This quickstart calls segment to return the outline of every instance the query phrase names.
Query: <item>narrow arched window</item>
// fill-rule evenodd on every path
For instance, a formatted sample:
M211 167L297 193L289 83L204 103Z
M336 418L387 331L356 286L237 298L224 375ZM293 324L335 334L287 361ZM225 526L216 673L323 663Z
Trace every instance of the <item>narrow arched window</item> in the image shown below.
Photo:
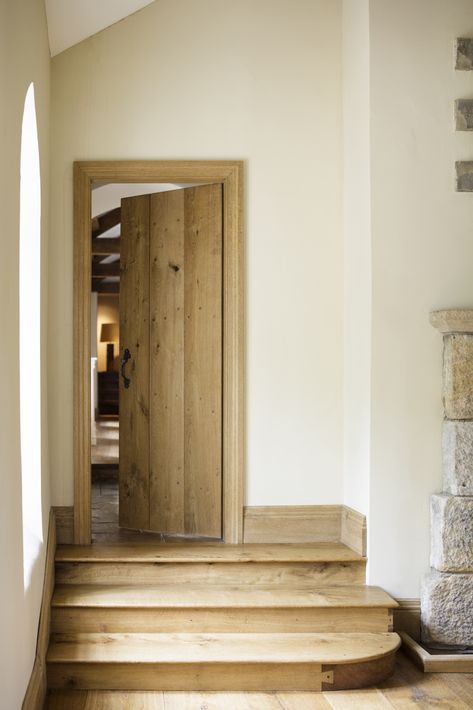
M23 540L24 580L25 590L29 586L32 570L39 553L43 539L41 493L41 321L41 290L40 286L41 262L41 199L40 166L34 86L31 82L26 95L22 123L20 179L20 231L19 254L19 320L20 386L20 418Z

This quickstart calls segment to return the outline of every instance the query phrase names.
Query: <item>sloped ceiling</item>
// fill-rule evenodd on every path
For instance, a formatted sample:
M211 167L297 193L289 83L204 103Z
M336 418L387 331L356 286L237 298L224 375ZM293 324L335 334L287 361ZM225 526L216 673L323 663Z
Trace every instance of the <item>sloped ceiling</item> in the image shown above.
M51 56L55 55L100 31L148 5L155 0L45 0Z

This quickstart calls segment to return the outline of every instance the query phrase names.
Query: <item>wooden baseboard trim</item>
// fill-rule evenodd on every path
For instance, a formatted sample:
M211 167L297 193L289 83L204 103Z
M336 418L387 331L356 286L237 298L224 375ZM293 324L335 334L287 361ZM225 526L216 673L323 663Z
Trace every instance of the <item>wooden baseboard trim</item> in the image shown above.
M473 673L473 655L469 654L431 654L424 648L406 632L401 632L400 635L402 640L403 648L405 652L423 672L428 672L433 673L437 672L442 673Z
M396 600L399 604L398 608L394 609L394 631L399 633L403 632L408 634L412 638L418 642L420 639L420 598L402 598Z
M289 543L336 542L340 540L342 506L336 505L329 505L325 506L280 506L244 507L244 526L243 539L244 543Z
M350 508L342 505L315 505L311 506L268 506L254 507L250 506L244 508L244 532L243 537L244 543L300 543L323 542L342 542L361 555L366 556L366 517Z
M73 506L63 506L61 507L52 507L55 514L56 526L57 544L74 544L74 510Z
M47 689L46 666L46 656L49 642L51 611L51 601L54 589L55 573L55 555L57 542L56 533L56 522L55 511L51 508L49 519L49 526L47 543L44 580L35 659L30 679L22 706L22 710L43 710Z
M366 516L347 506L342 506L341 521L340 541L358 553L363 556L367 556L367 533Z

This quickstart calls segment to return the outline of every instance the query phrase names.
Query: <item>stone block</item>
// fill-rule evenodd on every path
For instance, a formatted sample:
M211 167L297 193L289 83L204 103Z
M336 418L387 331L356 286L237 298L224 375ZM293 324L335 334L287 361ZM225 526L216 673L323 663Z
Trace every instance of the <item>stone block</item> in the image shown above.
M473 70L473 39L469 38L458 38L456 41L456 61L455 68L458 70L469 71Z
M458 161L455 163L456 169L456 192L473 192L473 161Z
M452 572L473 572L473 497L442 495L432 495L431 500L431 564L436 570Z
M421 616L422 640L427 643L434 643L473 646L473 625L472 621L473 607L473 574L447 574L434 571L423 579L421 591Z
M473 419L473 335L464 333L444 334L443 394L445 414L447 419Z
M473 496L473 421L444 420L443 427L442 441L443 463L443 492L458 496Z
M444 309L431 312L429 318L431 325L443 334L450 333L473 333L473 309Z
M469 99L459 99L455 101L455 126L457 131L473 131L473 100Z

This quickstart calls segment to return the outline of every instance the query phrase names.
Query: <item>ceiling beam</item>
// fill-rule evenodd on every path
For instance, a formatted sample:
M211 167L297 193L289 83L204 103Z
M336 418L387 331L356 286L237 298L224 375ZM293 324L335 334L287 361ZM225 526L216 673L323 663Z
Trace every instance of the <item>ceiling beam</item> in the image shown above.
M121 208L117 207L92 219L92 238L94 239L110 229L120 224L121 218Z
M92 238L92 255L96 255L105 256L113 254L120 254L120 238Z

